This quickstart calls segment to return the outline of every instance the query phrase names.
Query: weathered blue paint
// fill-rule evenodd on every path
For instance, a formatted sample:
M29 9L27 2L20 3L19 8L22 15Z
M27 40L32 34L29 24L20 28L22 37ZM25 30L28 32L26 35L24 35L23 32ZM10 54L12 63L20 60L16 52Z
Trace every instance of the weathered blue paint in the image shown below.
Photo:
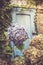
M27 39L24 43L24 49L23 50L28 48L29 47L29 43L33 36L32 33L33 32L35 31L34 20L34 16L36 11L34 10L36 9L32 9L24 11L15 11L15 9L13 9L11 13L12 15L12 23L16 23L15 24L17 23L24 26L28 33L29 37L29 39ZM17 55L22 55L22 52L16 48L16 50L14 45L14 47L14 54ZM29 14L27 15L16 15L21 13L25 14Z

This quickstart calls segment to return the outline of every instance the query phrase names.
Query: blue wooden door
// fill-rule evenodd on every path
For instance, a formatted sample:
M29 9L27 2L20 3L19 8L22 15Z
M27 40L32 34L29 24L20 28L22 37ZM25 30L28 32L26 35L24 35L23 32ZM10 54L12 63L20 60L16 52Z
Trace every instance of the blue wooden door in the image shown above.
M28 34L29 38L30 39L27 39L24 43L24 49L23 50L28 48L29 46L30 41L32 38L33 37L32 32L35 31L34 20L35 10L30 10L32 11L27 10L29 11L24 11L20 12L13 10L12 15L12 23L13 23L17 24L15 23L19 24L24 27ZM17 51L16 55L18 53Z

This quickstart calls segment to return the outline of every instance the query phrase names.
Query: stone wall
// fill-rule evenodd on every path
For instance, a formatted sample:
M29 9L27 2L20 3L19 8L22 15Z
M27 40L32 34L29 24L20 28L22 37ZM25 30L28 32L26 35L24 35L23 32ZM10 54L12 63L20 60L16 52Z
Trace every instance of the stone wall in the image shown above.
M43 35L43 4L40 5L36 8L38 8L37 13L37 25L38 33L42 33Z

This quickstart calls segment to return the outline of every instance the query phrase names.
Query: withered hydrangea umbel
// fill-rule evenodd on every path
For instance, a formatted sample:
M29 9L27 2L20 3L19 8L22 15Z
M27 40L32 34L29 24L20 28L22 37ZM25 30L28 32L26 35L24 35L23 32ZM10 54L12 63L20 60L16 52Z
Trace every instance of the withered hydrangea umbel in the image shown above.
M34 37L31 42L30 45L31 46L33 46L37 48L38 49L43 50L43 34L39 34L39 35Z
M15 65L26 65L25 59L19 58L21 57L17 57L13 59L12 64Z
M42 50L43 43L41 43L43 40L43 35L41 34L37 36L34 37L36 38L33 38L28 49L24 51L24 55L26 60L27 65L28 65L29 62L30 64L31 65L37 65L35 64L39 65L43 65L43 61L42 63L43 59L43 48Z

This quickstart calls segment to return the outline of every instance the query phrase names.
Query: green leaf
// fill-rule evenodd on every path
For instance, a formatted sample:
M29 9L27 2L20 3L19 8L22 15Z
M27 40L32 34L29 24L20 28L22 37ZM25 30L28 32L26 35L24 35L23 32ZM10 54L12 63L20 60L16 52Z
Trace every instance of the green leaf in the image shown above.
M22 51L24 47L24 44L20 44L22 45L17 46L18 49Z

